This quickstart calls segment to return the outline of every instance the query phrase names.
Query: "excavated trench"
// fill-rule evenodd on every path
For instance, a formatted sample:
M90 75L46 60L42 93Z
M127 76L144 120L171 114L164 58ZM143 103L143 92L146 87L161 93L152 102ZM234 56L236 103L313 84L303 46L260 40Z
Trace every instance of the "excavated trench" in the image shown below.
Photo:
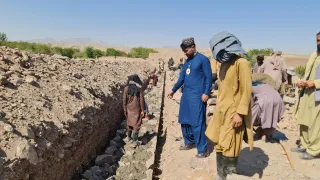
M124 58L110 59L72 59L58 55L34 54L19 50L0 46L0 53L0 135L0 180L31 180L80 179L84 178L82 174L96 164L107 169L108 175L104 174L105 178L113 174L121 178L121 172L126 172L132 165L128 169L128 161L134 160L139 162L144 161L136 150L127 149L127 143L121 142L125 132L123 132L124 124L120 125L123 119L122 100L122 90L127 80L126 76L137 73L146 85L149 75L155 66L155 62L141 59L128 59ZM155 113L155 117L149 121L145 121L140 136L143 144L140 148L146 148L148 152L139 154L147 154L148 163L152 164L153 162L156 139L160 114L161 98L163 91L163 76L161 81L156 89L147 93L149 106ZM118 158L110 158L110 156L102 156L97 160L97 155L108 155L108 152ZM105 161L111 163L110 167L105 167ZM150 175L151 165L146 168ZM117 150L109 148L116 146ZM133 173L130 178L137 175Z
M99 97L99 95L92 92L93 95L101 99L105 103L99 108L89 107L81 109L78 113L74 115L77 119L81 120L81 123L77 122L68 124L69 126L69 133L68 137L53 134L57 128L54 123L45 122L46 127L45 128L44 135L48 141L56 135L55 139L59 138L59 145L51 146L53 145L47 144L48 149L45 155L43 155L44 159L40 160L36 166L29 163L28 160L22 159L19 161L12 162L9 167L1 169L5 177L4 179L28 179L32 180L53 179L84 179L81 175L88 165L92 164L96 160L96 156L103 153L107 146L114 145L115 142L109 140L117 133L123 134L116 130L125 126L120 124L123 117L122 100L122 92L117 88L110 89L114 97ZM39 148L42 142L38 140ZM117 151L118 154L122 152Z
M145 98L149 108L149 112L151 115L149 120L143 118L143 121L138 140L140 144L138 147L133 147L131 142L126 142L126 121L122 115L123 113L117 116L118 120L113 129L109 131L103 139L100 144L97 144L96 148L92 149L87 165L83 167L73 175L72 179L75 180L83 179L90 180L104 180L106 179L111 180L111 179L124 180L145 179L152 180L153 172L155 165L157 141L159 137L158 133L160 129L159 126L161 123L165 81L165 72L159 78L158 86L151 87L153 88L145 91ZM92 136L99 136L96 134Z

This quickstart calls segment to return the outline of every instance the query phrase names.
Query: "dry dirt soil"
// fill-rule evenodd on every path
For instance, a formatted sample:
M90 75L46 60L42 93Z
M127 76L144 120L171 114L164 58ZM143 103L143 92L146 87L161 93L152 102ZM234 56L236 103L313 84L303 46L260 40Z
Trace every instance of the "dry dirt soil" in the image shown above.
M295 120L292 117L292 110L295 100L287 97L285 99L287 111L278 126L279 133L286 136L289 140L283 142L285 148L293 162L294 169L291 167L287 157L285 151L279 143L267 143L263 141L254 141L254 150L250 152L248 148L247 144L243 143L243 147L238 164L238 171L241 175L237 179L263 179L267 180L290 179L300 180L305 179L320 179L320 175L319 171L320 165L320 159L307 161L299 159L299 154L290 152L290 148L295 146L296 140L298 140L298 127ZM177 123L181 93L177 92L172 100L166 98L164 102L163 123L162 146L160 146L162 150L159 167L156 171L156 179L167 180L211 180L215 178L216 174L216 157L211 143L209 148L212 153L207 159L195 159L196 149L185 151L179 151L179 146L183 144L180 124ZM170 92L177 78L177 74L175 77L167 78L166 87L166 93ZM209 110L215 107L209 106Z

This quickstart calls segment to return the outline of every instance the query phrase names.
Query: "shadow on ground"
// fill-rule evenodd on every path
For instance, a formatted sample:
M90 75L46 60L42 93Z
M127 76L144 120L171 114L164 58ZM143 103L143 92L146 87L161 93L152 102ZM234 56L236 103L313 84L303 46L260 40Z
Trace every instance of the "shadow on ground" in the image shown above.
M142 136L138 138L140 142L141 140L142 144L143 145L144 145L148 144L153 137L157 136L157 134L158 133L154 132L150 134L149 130L148 132L147 132Z
M157 146L157 150L155 158L153 177L153 179L158 180L160 180L158 176L160 176L162 174L162 170L160 168L161 152L162 154L163 148L164 146L166 141L167 135L167 130L165 130L164 135L159 137Z
M238 173L245 176L251 177L255 175L256 174L258 174L260 179L263 177L263 173L264 169L268 166L269 162L269 157L265 154L263 150L257 147L255 147L251 152L248 147L246 148L245 148L241 151L238 162Z

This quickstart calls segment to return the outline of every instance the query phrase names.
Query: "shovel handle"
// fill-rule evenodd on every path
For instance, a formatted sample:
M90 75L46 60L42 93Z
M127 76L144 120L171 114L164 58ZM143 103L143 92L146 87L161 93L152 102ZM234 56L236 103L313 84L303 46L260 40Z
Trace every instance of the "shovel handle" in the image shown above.
M279 140L279 143L282 147L285 152L286 155L292 169L294 169L294 166L290 156L289 155L281 140Z

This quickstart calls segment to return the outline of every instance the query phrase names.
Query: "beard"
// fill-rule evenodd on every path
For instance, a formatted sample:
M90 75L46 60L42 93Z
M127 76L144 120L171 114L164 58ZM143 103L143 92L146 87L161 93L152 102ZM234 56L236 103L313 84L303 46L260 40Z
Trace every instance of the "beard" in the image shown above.
M195 51L193 51L189 54L187 54L185 55L189 58L193 58L195 54Z
M189 54L185 56L189 57L187 58L193 58L194 54Z
M320 45L317 45L317 52L320 53Z

